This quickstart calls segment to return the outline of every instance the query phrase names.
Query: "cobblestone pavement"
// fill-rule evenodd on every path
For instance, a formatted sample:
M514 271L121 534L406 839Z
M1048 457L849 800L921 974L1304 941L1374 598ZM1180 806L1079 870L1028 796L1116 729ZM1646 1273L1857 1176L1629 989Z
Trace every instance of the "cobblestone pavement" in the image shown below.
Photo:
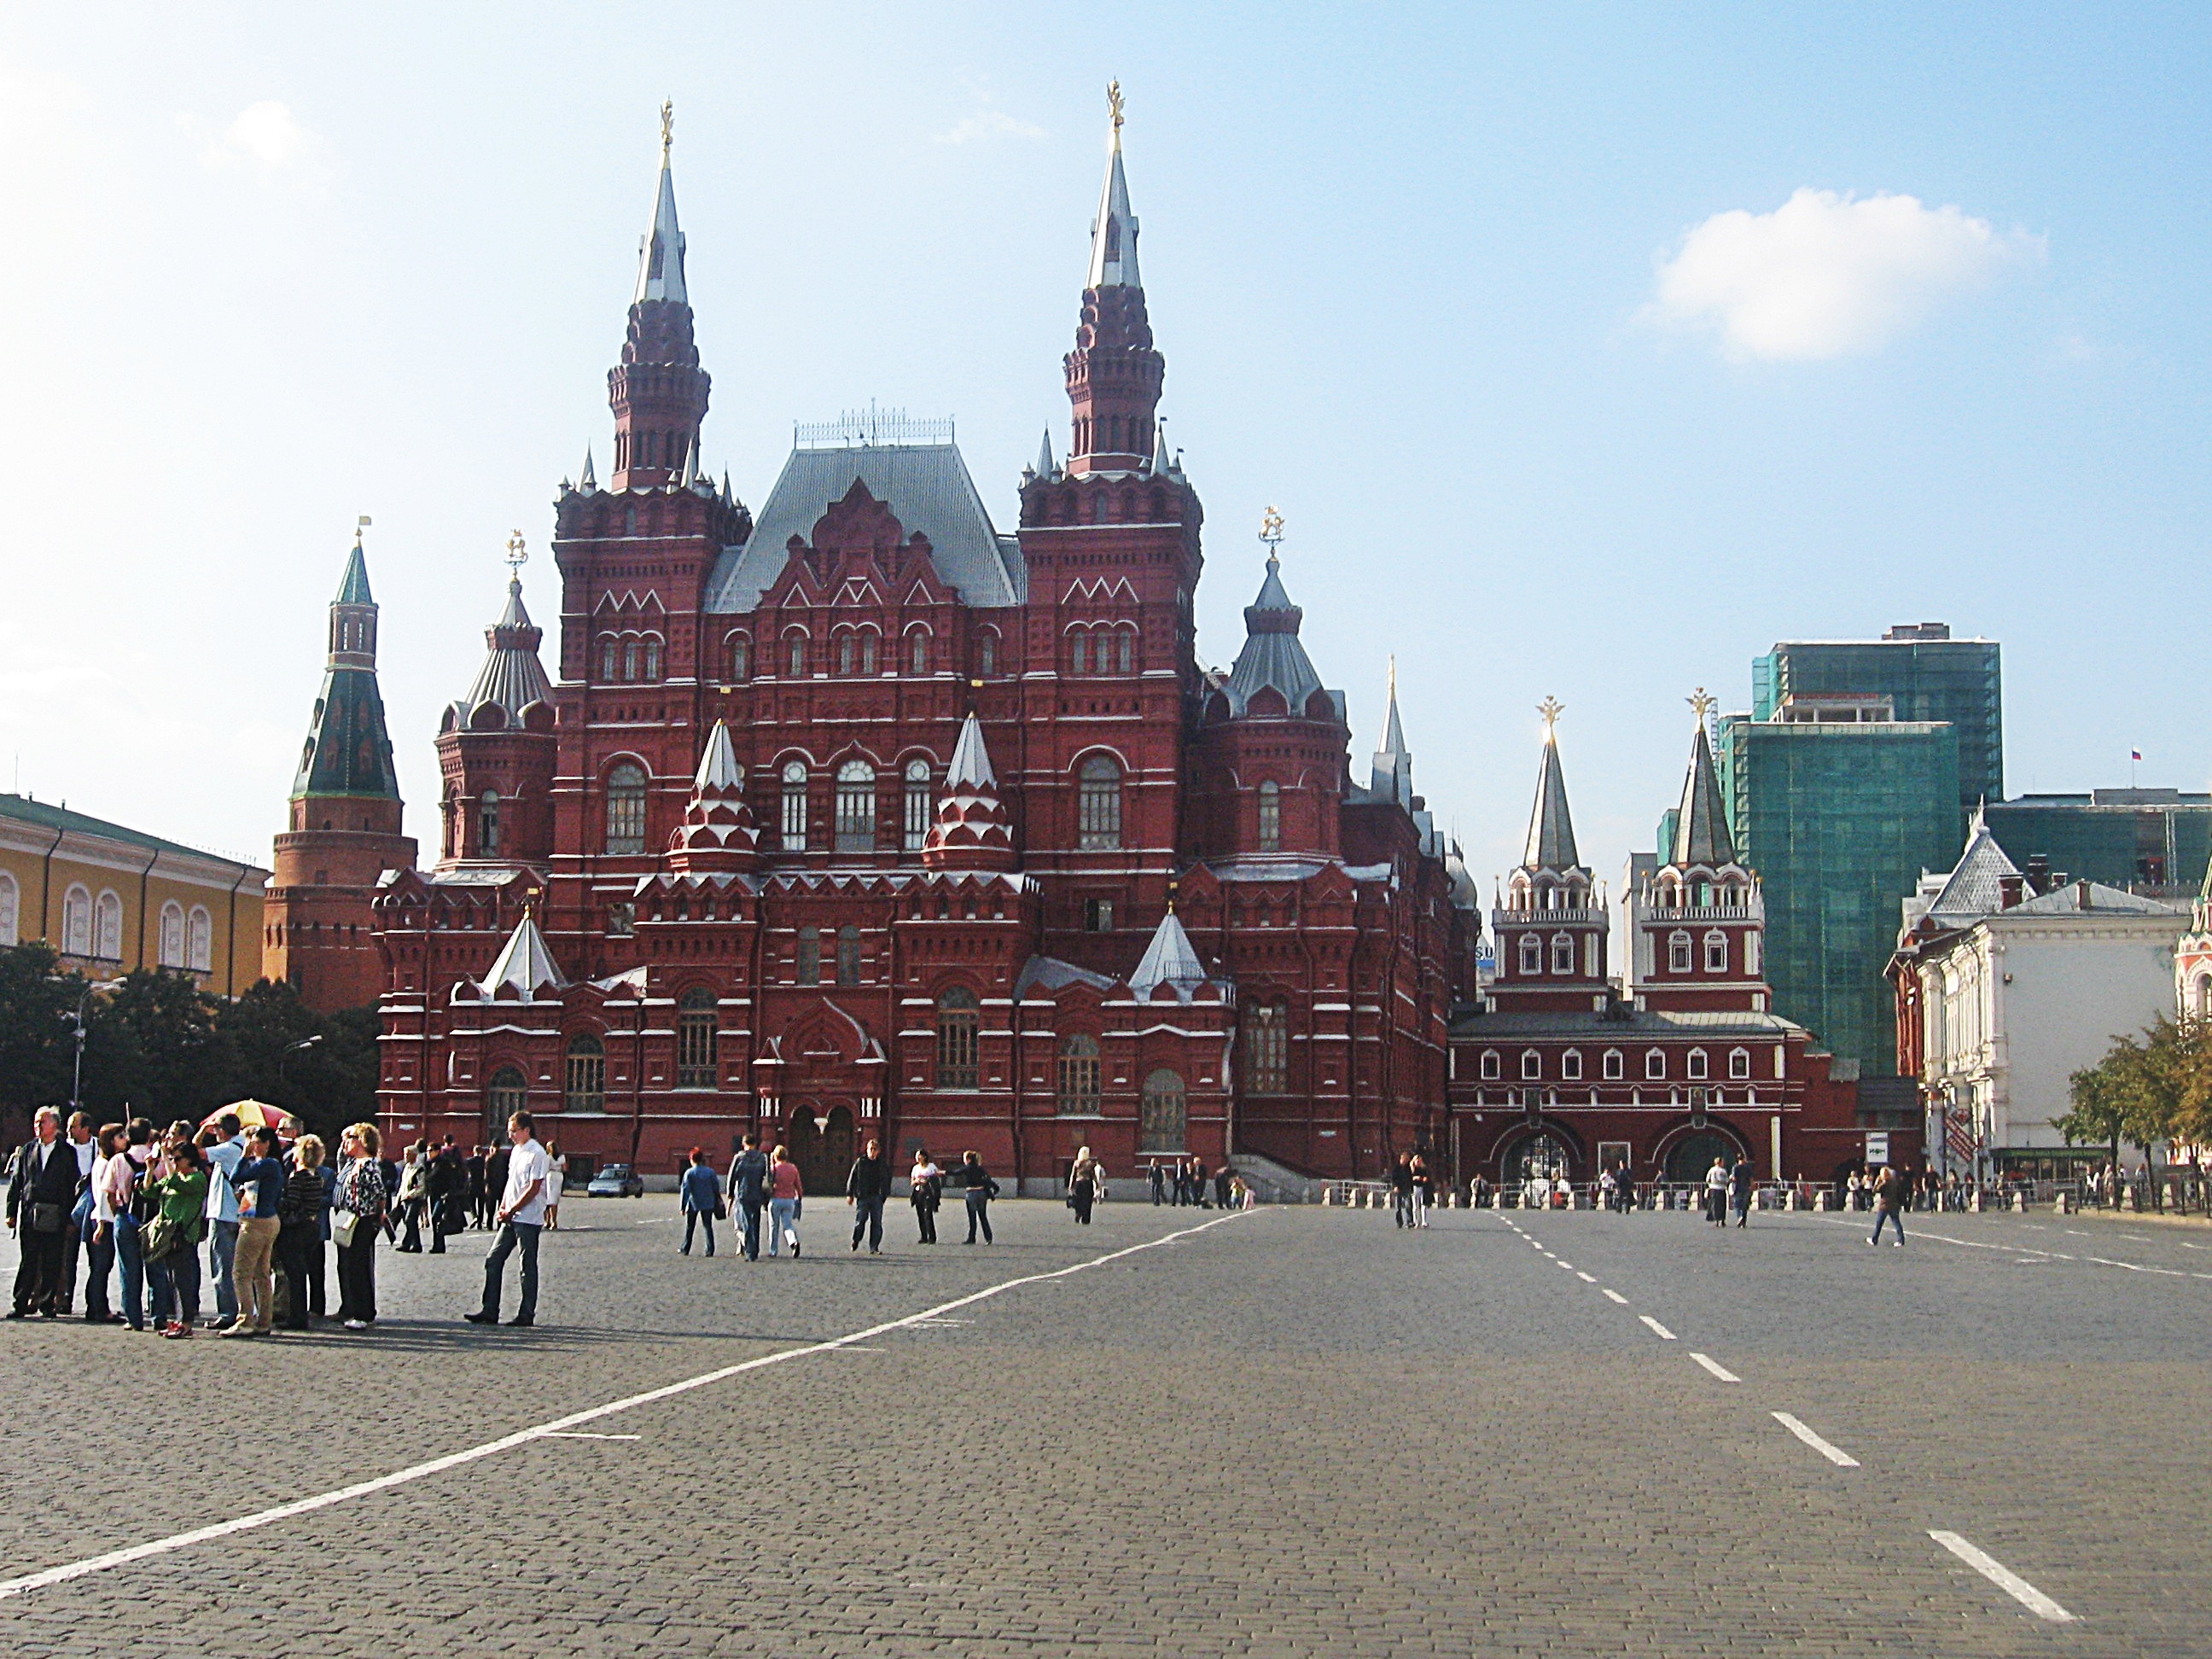
M1400 1232L1382 1212L1285 1208L1230 1218L1115 1203L1087 1231L1048 1203L1000 1204L996 1247L916 1249L903 1212L884 1258L845 1250L840 1210L822 1205L800 1262L679 1258L662 1200L580 1202L547 1247L541 1325L527 1332L466 1328L482 1248L381 1262L386 1322L376 1334L178 1344L72 1323L0 1328L15 1430L1 1446L0 1577L15 1578L323 1494L780 1352L794 1355L576 1424L518 1442L377 1490L0 1599L0 1640L12 1656L714 1653L830 1655L2200 1655L2212 1649L2205 1421L2212 1395L2212 1251L2187 1233L2035 1217L1917 1217L1906 1249L1866 1249L1860 1218L1776 1215L1721 1234L1688 1216L1441 1212L1425 1232ZM1954 1535L2072 1619L2044 1618L1930 1535Z

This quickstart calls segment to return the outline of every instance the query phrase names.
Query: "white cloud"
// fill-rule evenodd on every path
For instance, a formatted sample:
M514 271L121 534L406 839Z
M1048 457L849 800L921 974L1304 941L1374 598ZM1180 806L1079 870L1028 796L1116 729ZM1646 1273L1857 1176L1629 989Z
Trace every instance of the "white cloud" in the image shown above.
M1912 196L1877 193L1869 197L1800 187L1781 208L1765 215L1735 210L1716 215L1689 230L1674 252L1659 264L1656 295L1645 314L1657 321L1716 331L1730 356L1778 361L1823 360L1874 351L1913 326L1947 300L1984 286L2012 262L2042 256L2043 240L2021 232L2003 233L1954 206L1929 207Z
M939 143L957 145L997 137L1010 137L1036 140L1047 136L1043 129L993 107L985 107L963 117L951 131L939 136Z
M209 167L216 167L242 164L253 166L270 174L310 160L316 147L314 137L299 123L287 105L276 100L261 100L242 110L219 135L204 147L201 158Z

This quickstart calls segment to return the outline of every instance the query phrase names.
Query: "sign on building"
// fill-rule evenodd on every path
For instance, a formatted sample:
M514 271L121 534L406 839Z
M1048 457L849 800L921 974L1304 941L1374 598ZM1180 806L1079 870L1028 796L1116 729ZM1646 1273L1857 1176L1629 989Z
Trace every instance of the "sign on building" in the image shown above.
M1889 1138L1888 1132L1869 1132L1866 1136L1865 1161L1869 1166L1887 1164L1890 1158Z

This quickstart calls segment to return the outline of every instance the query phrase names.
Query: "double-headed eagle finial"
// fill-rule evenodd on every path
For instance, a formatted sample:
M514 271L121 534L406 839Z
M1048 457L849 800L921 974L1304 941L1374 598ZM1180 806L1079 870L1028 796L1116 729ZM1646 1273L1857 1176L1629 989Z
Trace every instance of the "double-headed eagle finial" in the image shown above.
M1109 82L1107 91L1112 133L1118 143L1119 134L1124 122L1124 100L1117 78Z
M520 567L526 562L527 555L524 537L519 529L512 531L506 544L505 561L518 577Z
M1559 716L1565 712L1565 706L1549 695L1536 708L1543 719L1547 740L1550 740Z
M672 145L673 100L665 100L660 111L661 131L661 145L664 166L668 162Z
M1717 704L1717 699L1710 695L1700 685L1687 700L1700 726L1704 726L1711 711Z

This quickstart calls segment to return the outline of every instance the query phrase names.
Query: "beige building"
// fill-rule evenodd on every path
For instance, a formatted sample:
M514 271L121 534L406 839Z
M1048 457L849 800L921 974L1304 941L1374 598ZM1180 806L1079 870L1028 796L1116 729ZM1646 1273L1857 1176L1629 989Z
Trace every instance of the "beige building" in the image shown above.
M0 793L0 948L43 938L60 951L64 965L95 976L163 967L190 971L211 994L234 997L262 976L262 894L270 872L262 868L19 795Z

